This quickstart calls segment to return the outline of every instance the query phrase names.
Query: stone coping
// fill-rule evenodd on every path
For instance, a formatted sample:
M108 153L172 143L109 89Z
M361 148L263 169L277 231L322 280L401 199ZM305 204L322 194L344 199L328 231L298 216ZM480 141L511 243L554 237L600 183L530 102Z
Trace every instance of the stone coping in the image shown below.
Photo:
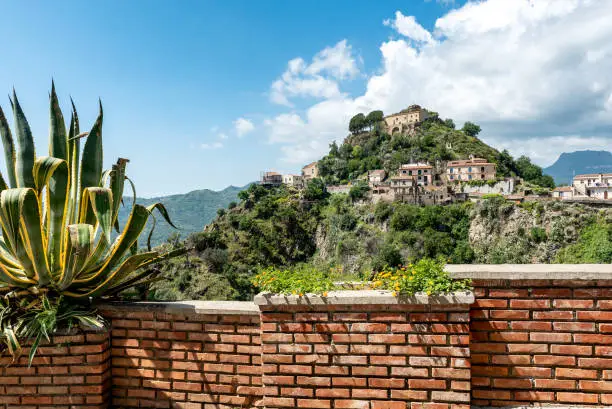
M444 268L450 274L452 278L458 279L469 278L474 279L497 280L538 280L542 279L551 280L612 280L612 264L497 264L449 264Z
M255 296L254 301L255 305L262 306L289 305L386 305L416 304L420 305L429 304L470 304L474 302L474 296L472 292L467 291L441 295L435 295L429 296L423 293L418 293L412 296L393 296L391 291L381 290L344 290L340 291L332 291L328 292L327 296L312 294L305 294L304 296L292 295L282 295L267 293L261 293Z
M116 302L101 304L97 307L102 311L123 311L127 310L134 311L146 311L161 312L171 314L233 315L258 315L260 311L258 307L252 302L246 301L203 301L188 301L164 302Z

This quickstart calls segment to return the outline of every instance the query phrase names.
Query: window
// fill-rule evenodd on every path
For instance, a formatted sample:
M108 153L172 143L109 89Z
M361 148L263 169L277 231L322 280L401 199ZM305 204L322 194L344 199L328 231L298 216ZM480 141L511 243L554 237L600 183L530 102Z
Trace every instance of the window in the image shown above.
M454 180L454 175L450 175L450 180Z
M468 172L471 173L472 172L472 168L470 167L468 167Z
M420 174L421 176L422 172L419 168L418 173L419 176Z
M481 167L481 172L485 172L485 167Z
M468 175L468 180L471 180L472 179L472 175Z
M451 174L454 172L454 168L451 167L449 170Z

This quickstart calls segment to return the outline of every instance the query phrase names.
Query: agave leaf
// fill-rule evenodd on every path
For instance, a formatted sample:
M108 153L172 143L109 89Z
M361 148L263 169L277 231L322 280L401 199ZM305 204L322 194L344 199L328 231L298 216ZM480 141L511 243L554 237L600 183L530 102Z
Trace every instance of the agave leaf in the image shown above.
M2 212L1 217L3 226L9 235L8 240L13 242L13 248L17 249L17 257L24 267L29 264L33 271L33 278L42 286L49 284L51 280L47 259L46 249L43 242L43 238L38 198L34 189L28 188L7 189L0 194L0 207ZM22 245L26 255L23 254L15 244ZM12 216L10 222L7 224L7 215ZM23 269L28 272L28 267Z
M83 191L88 187L96 187L100 185L102 174L103 159L102 144L102 134L103 112L101 102L99 108L99 115L88 136L83 149L83 154L81 162L80 181L80 197L83 198Z
M47 186L45 208L47 217L45 225L48 239L47 247L50 267L54 276L58 275L61 268L61 251L64 235L64 225L68 208L69 176L68 163L64 160L51 157L42 157L35 160L34 171L34 175L37 189L39 193Z
M79 121L77 112L74 103L71 98L72 109L72 113L68 138L68 146L70 158L70 176L71 174L70 187L69 212L68 219L71 223L76 223L78 220L78 203L80 190L79 189L79 167L80 145L80 139L73 139L73 137L79 133Z
M67 288L71 285L74 278L81 271L89 257L95 238L93 226L88 224L67 225L67 229L69 240L68 247L65 253L64 269L57 286L62 290Z
M91 203L93 211L96 217L98 224L101 228L104 239L110 244L111 240L112 220L113 192L109 188L87 188L86 190L89 195L89 202Z
M17 188L15 189L9 189L5 190L0 193L0 222L2 226L3 237L6 245L10 250L25 272L29 279L38 280L34 273L33 265L27 253L23 239L20 233L20 217L19 194L22 189Z
M6 267L0 263L0 281L6 283L11 286L18 287L25 287L30 286L37 283L35 281L30 279L20 270L13 269ZM18 273L21 272L21 274Z
M60 108L58 98L55 89L54 83L52 80L52 88L50 98L50 127L49 150L49 156L69 161L68 150L68 142L64 118Z
M15 169L16 155L14 143L11 131L2 108L0 106L0 136L2 140L4 151L5 161L7 169L7 176L11 187L16 188L17 184L15 174Z
M146 262L157 258L159 254L156 252L148 252L131 256L121 263L120 266L110 273L104 276L105 280L93 287L87 287L78 292L70 291L63 292L65 296L73 298L85 298L101 296L108 289L115 285L119 284L140 265Z
M110 176L110 187L113 193L113 197L115 200L113 203L113 224L117 232L119 232L118 214L121 203L121 199L123 195L124 188L126 176L126 166L129 161L129 159L119 158L116 163L112 168Z
M30 127L26 118L18 101L15 91L13 91L13 101L12 99L14 118L15 134L17 141L17 146L15 168L17 187L24 188L35 188L35 183L33 173L33 169L35 157L35 149L32 135Z
M109 252L103 259L103 264L99 267L96 266L96 272L87 271L81 276L74 280L74 284L79 286L90 285L103 281L115 267L124 257L126 253L141 233L145 226L150 213L144 206L136 205L130 214L123 232L114 243Z
M4 190L8 189L8 187L1 172L0 173L0 192Z
M22 351L22 348L16 335L14 331L11 327L5 327L3 330L3 334L5 338L8 347L9 353L13 358L13 361L20 356Z

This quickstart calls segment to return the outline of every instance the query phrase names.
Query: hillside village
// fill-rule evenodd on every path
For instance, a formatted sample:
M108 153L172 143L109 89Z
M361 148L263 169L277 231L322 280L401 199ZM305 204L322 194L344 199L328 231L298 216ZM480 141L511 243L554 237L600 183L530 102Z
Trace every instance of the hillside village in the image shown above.
M557 200L574 201L597 201L612 200L612 174L598 174L576 175L572 186L562 186L551 189L534 189L524 183L520 177L498 177L497 164L490 162L486 159L470 155L463 159L431 162L421 161L401 164L395 171L388 172L383 169L370 170L365 174L355 180L341 185L327 184L326 189L331 194L349 193L352 188L358 186L368 191L362 198L375 203L382 201L392 202L397 201L422 205L445 204L469 200L478 201L486 195L497 194L512 202ZM406 109L394 114L379 118L384 132L390 135L415 135L420 126L431 114L418 105L411 105ZM272 171L263 172L260 182L263 186L285 185L296 189L303 189L308 182L320 176L319 163L315 161L304 166L300 174L282 174Z

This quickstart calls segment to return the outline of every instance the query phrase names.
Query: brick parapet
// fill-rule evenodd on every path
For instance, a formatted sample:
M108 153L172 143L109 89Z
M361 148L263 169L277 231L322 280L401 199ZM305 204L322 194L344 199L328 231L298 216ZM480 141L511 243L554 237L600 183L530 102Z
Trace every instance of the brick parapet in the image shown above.
M0 357L0 408L5 409L15 408L48 409L72 408L77 409L103 409L108 407L111 384L110 338L108 331L89 331L75 330L62 335L53 336L49 342L42 342L30 366L28 357L30 350L28 344L24 347L21 357L14 361L8 356Z

